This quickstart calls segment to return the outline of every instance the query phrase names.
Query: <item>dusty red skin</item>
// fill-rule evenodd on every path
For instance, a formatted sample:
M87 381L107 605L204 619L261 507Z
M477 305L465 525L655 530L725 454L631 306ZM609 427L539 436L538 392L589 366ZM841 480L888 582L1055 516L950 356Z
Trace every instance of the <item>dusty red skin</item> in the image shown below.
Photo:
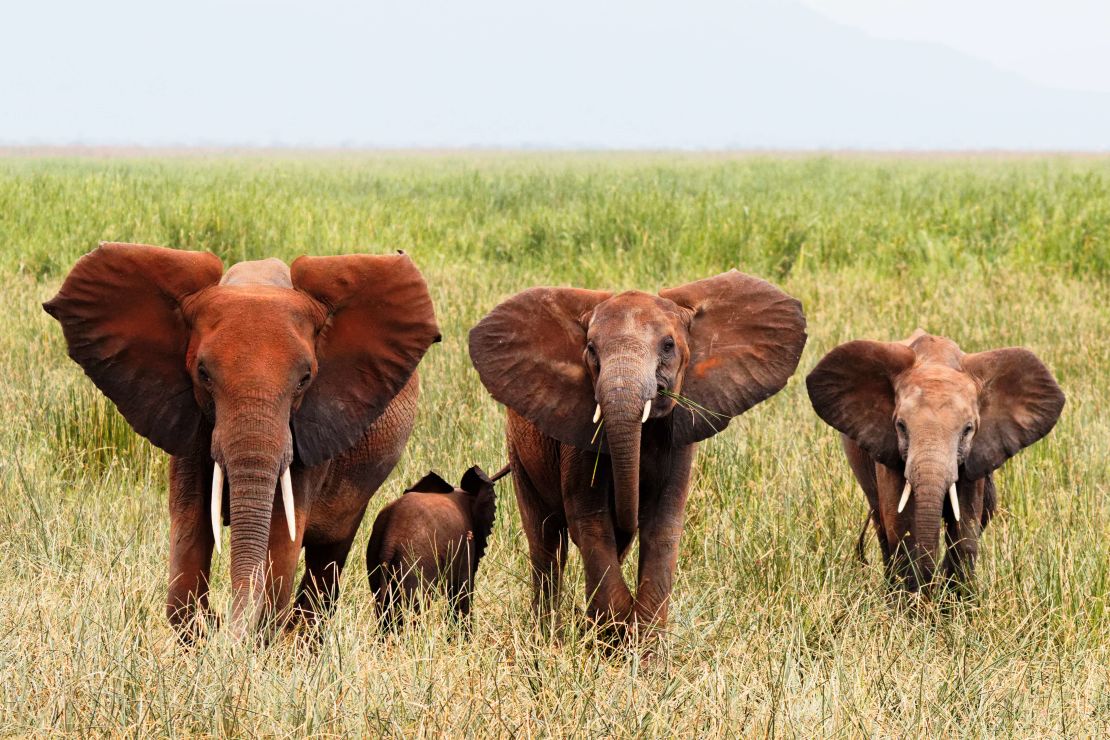
M531 559L535 607L540 620L556 605L569 535L583 555L590 616L624 634L630 625L665 626L696 443L724 429L730 419L779 391L796 368L806 336L801 304L764 281L734 271L653 294L632 291L619 294L569 288L533 288L503 301L470 332L470 356L487 390L508 408L507 439L516 492ZM622 578L620 566L638 532L640 536L640 564L635 596ZM705 410L697 413L677 406L664 392L679 393ZM603 423L600 433L592 416L600 404ZM641 421L646 401L652 403L646 423Z
M208 621L208 584L214 540L210 522L210 491L214 459L224 468L223 520L231 525L232 630L241 637L266 620L294 615L312 620L329 609L337 594L339 577L368 500L395 465L411 431L419 392L415 366L438 334L432 303L421 275L406 255L301 257L290 268L275 259L237 264L221 277L221 261L211 254L112 242L81 258L45 309L62 324L70 354L138 432L173 455L170 466L170 581L166 613L183 640L193 640ZM287 465L292 475L297 525L291 542L276 483ZM307 563L293 613L288 605L296 563L303 546Z
M810 398L817 414L840 432L852 471L866 494L891 586L917 593L933 581L939 547L939 529L944 526L947 550L941 569L947 583L966 593L972 581L979 538L996 508L992 472L1020 450L1047 435L1061 413L1066 398L1048 369L1028 349L1010 348L965 355L953 341L918 330L903 342L852 341L839 346L824 357L806 379ZM961 519L956 521L947 491L955 483ZM913 492L901 514L896 510L908 479Z
M442 588L456 613L463 618L469 617L475 577L494 521L496 503L494 482L500 475L491 480L479 467L471 467L457 489L432 471L382 510L376 518L367 549L367 568L370 586L375 595L379 612L388 628L397 628L403 621L406 608L418 610L424 597L435 588Z

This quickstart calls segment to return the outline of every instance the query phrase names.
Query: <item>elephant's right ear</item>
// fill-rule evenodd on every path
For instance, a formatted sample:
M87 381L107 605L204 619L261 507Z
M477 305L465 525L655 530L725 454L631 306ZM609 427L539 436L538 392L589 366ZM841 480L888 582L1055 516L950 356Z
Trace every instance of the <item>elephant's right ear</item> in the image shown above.
M840 345L827 354L807 377L806 384L811 403L819 417L831 426L846 435L878 461L891 468L901 469L903 462L900 455L893 417L895 405L894 383L898 375L912 367L917 356L905 344L858 340Z
M203 418L194 397L192 380L185 366L190 334L182 310L184 300L219 281L223 269L220 259L211 253L185 251L135 244L106 243L78 260L54 298L42 305L62 326L69 353L138 433L173 455L189 454Z
M566 444L585 449L590 447L595 430L592 420L595 404L593 387L584 359L586 328L584 320L598 304L610 297L611 293L581 289L540 287L527 290L504 301L471 330L469 336L470 356L482 382L494 398L527 419L546 435Z

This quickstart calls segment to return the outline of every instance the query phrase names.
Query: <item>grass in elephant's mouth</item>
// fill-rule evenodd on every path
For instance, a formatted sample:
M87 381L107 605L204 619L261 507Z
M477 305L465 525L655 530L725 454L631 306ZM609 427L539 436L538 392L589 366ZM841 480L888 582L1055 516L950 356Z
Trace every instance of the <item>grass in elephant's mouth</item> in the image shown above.
M1050 159L911 162L888 159L501 154L278 159L50 161L0 158L0 407L11 422L0 427L0 736L195 735L925 736L1105 736L1110 726L1110 402L1110 159ZM216 251L227 265L248 258L405 249L427 277L444 338L422 361L417 425L394 475L371 502L345 569L340 603L317 643L285 639L257 649L214 640L189 651L178 647L164 614L168 541L166 455L138 437L67 356L60 332L40 308L75 260L104 238ZM468 360L465 334L496 302L532 285L657 290L734 268L766 278L804 302L810 337L799 368L784 390L737 418L720 434L700 444L681 539L666 638L648 663L631 651L606 652L583 637L586 580L572 543L555 639L533 628L530 560L511 483L499 484L497 522L477 575L471 634L427 615L388 638L378 633L363 554L376 512L428 470L498 469L505 457L504 412L481 386ZM870 567L856 563L853 547L866 506L835 433L813 415L803 379L823 353L849 338L900 339L917 327L953 336L967 352L1016 345L1030 346L1052 368L1070 399L1055 430L997 473L1000 512L982 535L975 604L953 606L951 616L910 617L886 607L879 547L869 536ZM212 606L228 606L227 550L212 563ZM636 580L635 544L625 559L625 579Z
M673 399L679 405L700 417L704 421L715 431L719 430L713 419L718 421L723 420L727 422L728 418L727 415L711 410L700 404L692 400L681 395L665 389L659 389L658 394Z
M591 488L595 485L597 472L601 455L601 443L595 453L595 460L591 475L591 479L590 484ZM605 419L601 418L598 423L594 433L591 439L591 445L598 441L599 437L601 434Z

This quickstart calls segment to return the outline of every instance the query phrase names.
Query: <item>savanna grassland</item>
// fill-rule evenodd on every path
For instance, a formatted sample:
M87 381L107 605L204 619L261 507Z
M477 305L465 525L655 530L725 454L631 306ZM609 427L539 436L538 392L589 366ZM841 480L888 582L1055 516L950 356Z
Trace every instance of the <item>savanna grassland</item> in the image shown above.
M189 155L157 158L0 158L0 605L0 734L90 735L703 735L1106 735L1110 727L1110 158L930 158L520 154ZM163 612L167 567L166 455L136 436L66 355L60 330L40 308L75 260L103 239L212 250L228 264L247 258L405 249L430 283L444 337L421 364L423 392L417 426L401 464L373 502L349 562L341 602L319 645L287 638L260 649L216 639L190 650L178 646ZM525 548L510 484L501 484L496 532L479 574L472 639L429 615L391 639L378 636L362 557L374 513L431 467L455 480L472 463L494 471L504 463L503 412L484 392L466 354L466 331L502 298L536 283L657 290L734 268L766 277L803 301L811 335L798 371L786 388L700 448L668 632L648 661L636 649L611 654L596 645L580 616L584 590L577 552L571 558L564 611L570 626L555 640L532 630ZM803 377L834 344L853 338L900 339L918 326L955 339L967 351L1025 344L1050 365L1069 399L1051 435L1006 464L998 477L1001 512L984 534L976 601L910 615L886 606L878 547L869 539L867 566L853 556L866 506L832 431L815 417L805 395ZM227 551L214 564L214 600L228 602Z

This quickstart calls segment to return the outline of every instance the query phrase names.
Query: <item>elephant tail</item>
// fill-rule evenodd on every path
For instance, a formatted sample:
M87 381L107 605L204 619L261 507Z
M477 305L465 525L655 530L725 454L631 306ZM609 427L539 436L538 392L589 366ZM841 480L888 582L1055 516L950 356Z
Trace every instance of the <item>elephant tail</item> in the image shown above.
M864 565L868 564L865 552L865 547L868 528L874 518L874 512L869 511L864 521L857 540L856 549L857 559Z
M996 512L997 508L997 493L993 478L993 474L988 474L985 479L984 490L984 497L983 510L981 520L981 528L985 529L989 522Z
M505 466L492 476L490 478L490 483L495 483L505 476L511 472L511 464L506 464Z

